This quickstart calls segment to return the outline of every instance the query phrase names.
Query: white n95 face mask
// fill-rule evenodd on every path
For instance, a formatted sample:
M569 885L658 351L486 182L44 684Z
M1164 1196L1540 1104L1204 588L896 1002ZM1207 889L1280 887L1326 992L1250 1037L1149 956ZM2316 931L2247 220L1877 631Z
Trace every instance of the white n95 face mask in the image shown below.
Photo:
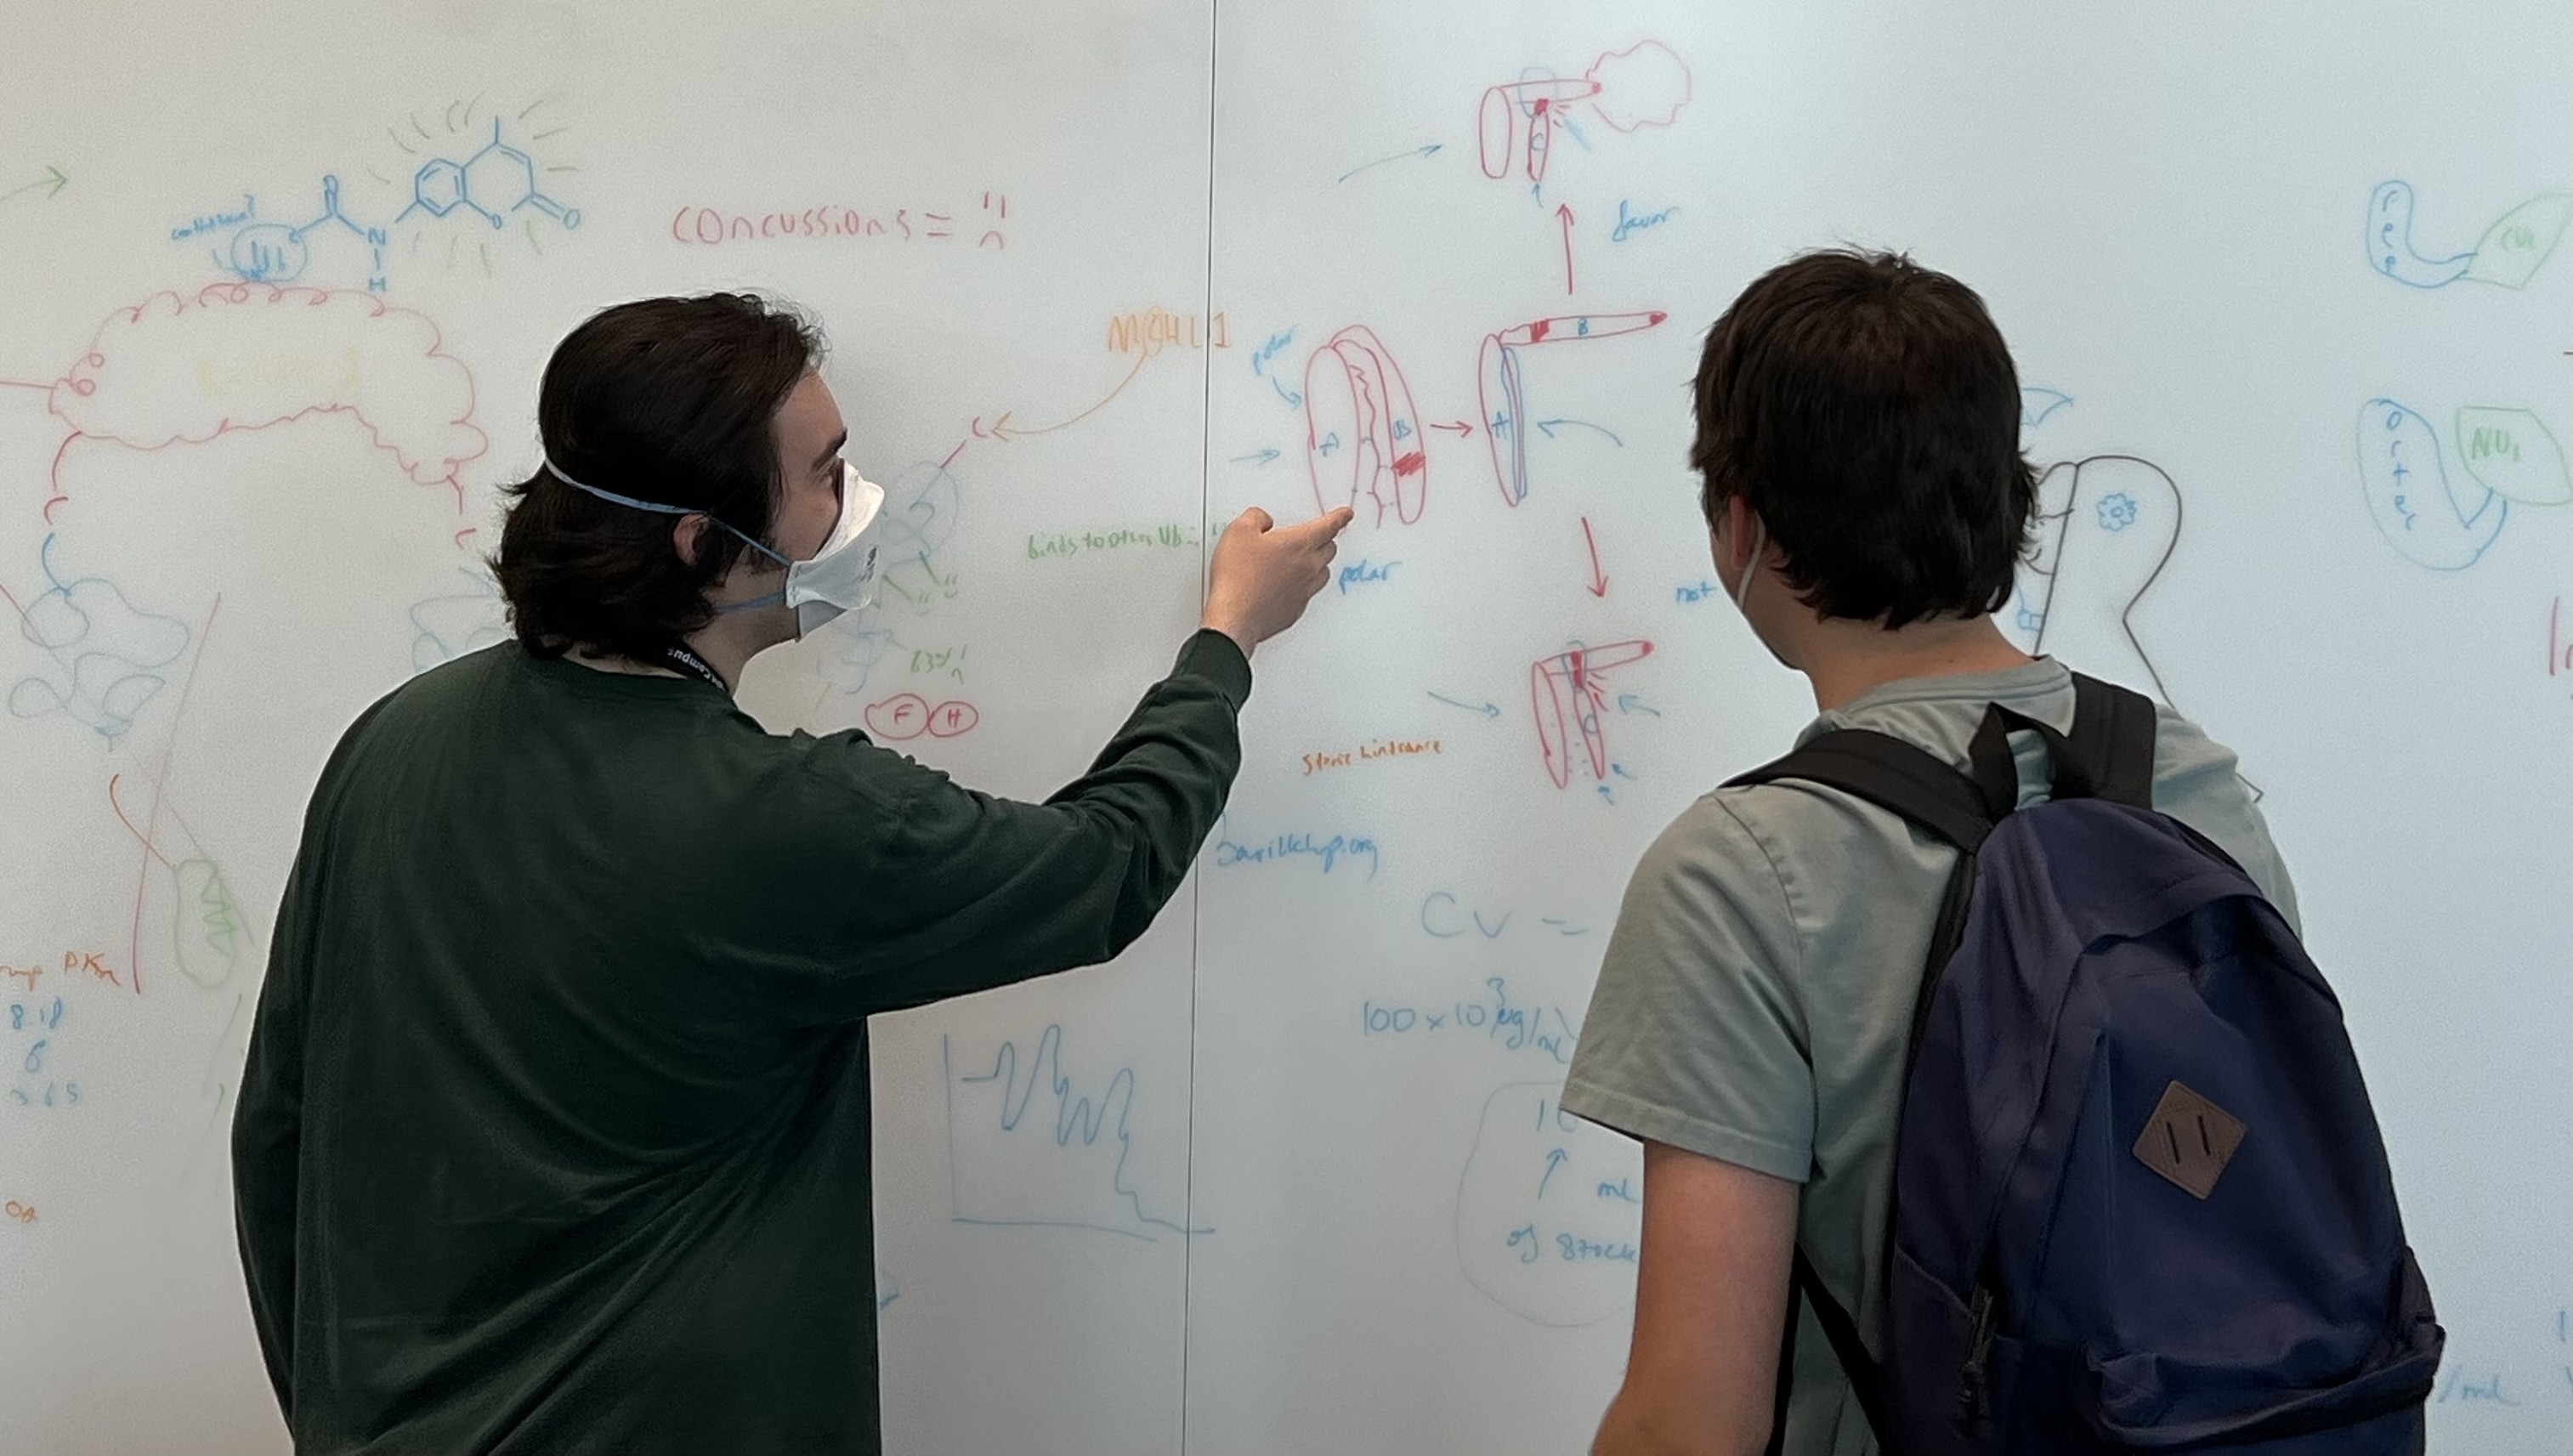
M787 568L782 590L720 608L723 614L784 603L795 607L799 639L848 611L863 609L873 601L878 551L874 537L886 492L868 480L843 461L839 513L832 531L813 557L794 561L709 512L621 495L574 479L547 458L544 467L565 484L601 499L631 508L679 516L702 514L752 548Z
M885 498L884 490L844 463L839 514L833 530L813 557L788 563L783 592L726 610L734 610L781 600L797 611L799 639L848 611L861 610L873 602L877 577L878 547L874 535Z

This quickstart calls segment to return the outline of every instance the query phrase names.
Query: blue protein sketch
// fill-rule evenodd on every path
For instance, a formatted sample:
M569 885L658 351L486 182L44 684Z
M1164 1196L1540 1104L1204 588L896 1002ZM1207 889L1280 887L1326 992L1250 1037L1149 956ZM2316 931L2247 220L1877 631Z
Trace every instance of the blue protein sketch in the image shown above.
M2455 430L2461 469L2452 477L2436 430L2426 417L2395 400L2379 396L2362 405L2355 427L2360 483L2372 519L2393 548L2417 566L2452 572L2473 566L2497 540L2509 517L2511 504L2560 505L2573 500L2573 484L2559 443L2531 411L2469 405L2456 411Z
M953 1037L942 1038L953 1222L967 1225L1048 1227L1096 1231L1147 1241L1213 1231L1164 1216L1168 1204L1148 1199L1129 1184L1130 1124L1139 1084L1135 1068L1119 1066L1094 1094L1079 1088L1066 1068L1064 1028L1049 1025L1028 1054L1014 1041L1003 1041L988 1062L959 1063Z
M878 547L884 564L879 597L880 609L926 614L936 601L956 598L959 580L940 555L955 530L961 509L962 489L953 473L941 465L922 460L907 467L886 484Z
M854 628L835 631L825 676L845 697L864 694L888 654L905 646L885 622L890 616L929 616L940 602L954 600L960 593L959 575L942 553L955 529L962 503L961 485L953 473L939 464L922 460L907 467L884 485L886 498L880 517L879 558L882 564L876 601Z
M2412 241L2416 199L2410 183L2391 179L2376 186L2369 200L2365 241L2370 268L2389 280L2417 289L2438 289L2462 280L2516 290L2525 286L2554 250L2573 217L2573 193L2551 193L2533 197L2511 209L2484 231L2474 249L2438 257L2423 254Z
M409 608L409 618L415 630L412 667L417 673L508 639L509 631L498 586L488 571L458 566L457 573L468 586L464 591L423 599Z
M63 579L53 562L55 536L47 535L38 552L48 587L23 605L20 615L21 636L51 658L60 676L33 674L19 678L7 694L10 713L23 720L64 714L111 742L131 731L144 707L167 685L169 675L193 637L184 621L135 608L116 584L98 575Z

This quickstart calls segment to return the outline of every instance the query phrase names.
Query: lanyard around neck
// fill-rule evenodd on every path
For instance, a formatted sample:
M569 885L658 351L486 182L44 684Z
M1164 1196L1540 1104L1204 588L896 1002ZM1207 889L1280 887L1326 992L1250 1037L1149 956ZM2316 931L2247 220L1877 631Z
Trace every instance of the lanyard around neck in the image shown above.
M683 646L672 646L664 650L664 661L671 666L702 678L729 696L730 689L719 674L701 657Z

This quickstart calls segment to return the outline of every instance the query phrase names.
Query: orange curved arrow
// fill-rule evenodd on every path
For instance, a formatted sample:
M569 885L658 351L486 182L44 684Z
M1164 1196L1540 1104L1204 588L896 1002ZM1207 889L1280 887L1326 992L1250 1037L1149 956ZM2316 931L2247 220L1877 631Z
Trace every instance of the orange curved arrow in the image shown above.
M978 415L974 432L1005 441L1024 436L1055 432L1081 422L1104 408L1128 387L1153 356L1140 354L1128 374L1104 396L1092 405L1071 417L1049 425L1033 427L1012 426L1009 422L1014 411L1004 410L987 424L983 423Z

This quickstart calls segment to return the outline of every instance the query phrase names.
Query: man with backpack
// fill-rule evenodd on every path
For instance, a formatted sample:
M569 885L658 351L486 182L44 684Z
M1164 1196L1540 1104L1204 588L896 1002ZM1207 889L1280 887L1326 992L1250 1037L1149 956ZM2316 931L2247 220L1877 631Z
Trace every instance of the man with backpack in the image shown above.
M1564 1107L1645 1141L1642 1237L1630 1364L1595 1442L1598 1453L2028 1453L2222 1448L2266 1456L2415 1452L2441 1337L2402 1236L2381 1144L2331 996L2296 944L2292 885L2230 754L2172 711L2015 649L1989 618L2007 597L2036 503L2012 359L1976 294L1901 257L1829 251L1796 258L1753 283L1709 332L1695 387L1697 467L1716 569L1762 644L1810 680L1820 714L1790 756L1699 799L1661 834L1633 875L1564 1090Z

